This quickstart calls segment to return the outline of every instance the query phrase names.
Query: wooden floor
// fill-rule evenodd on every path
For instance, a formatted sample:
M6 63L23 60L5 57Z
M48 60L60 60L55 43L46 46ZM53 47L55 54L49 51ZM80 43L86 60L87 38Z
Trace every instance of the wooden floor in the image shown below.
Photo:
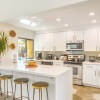
M75 85L73 86L75 90L73 91L75 91L73 95L73 100L100 100L100 89L96 88L89 87L83 86L79 86Z
M74 85L73 88L73 100L100 100L100 89L96 88L88 87L84 86L80 86ZM10 97L7 99L5 100L14 100ZM3 100L5 99L1 99L1 95L0 98L0 100ZM26 100L28 99L23 99ZM63 100L63 99L62 98L62 100Z

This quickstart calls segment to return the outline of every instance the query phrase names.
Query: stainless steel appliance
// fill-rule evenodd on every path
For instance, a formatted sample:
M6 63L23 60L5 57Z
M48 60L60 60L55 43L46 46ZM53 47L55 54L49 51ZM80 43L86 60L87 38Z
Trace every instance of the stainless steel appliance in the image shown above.
M60 60L65 61L63 62L67 62L67 60L68 56L66 54L62 54L60 58Z
M89 56L89 61L91 62L95 62L96 61L96 57L94 56Z
M71 67L73 70L73 84L82 85L82 68L83 70L82 66L82 62L85 61L85 55L81 54L73 54L75 55L70 54L69 56L68 54L68 60L66 64L67 67Z
M80 50L82 50L80 51L84 50L84 41L83 40L81 41L70 41L66 43L66 51L67 51Z

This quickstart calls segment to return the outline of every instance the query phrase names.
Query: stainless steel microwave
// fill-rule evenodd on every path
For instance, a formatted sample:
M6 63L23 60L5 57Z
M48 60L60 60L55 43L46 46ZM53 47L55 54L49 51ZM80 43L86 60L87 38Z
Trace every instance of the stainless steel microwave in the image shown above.
M83 51L84 49L84 41L70 41L66 43L66 51L74 51L72 50Z

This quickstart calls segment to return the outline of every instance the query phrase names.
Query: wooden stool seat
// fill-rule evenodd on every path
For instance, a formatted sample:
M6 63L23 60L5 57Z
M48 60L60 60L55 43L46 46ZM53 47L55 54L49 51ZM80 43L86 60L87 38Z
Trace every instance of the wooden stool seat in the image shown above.
M10 79L14 77L11 75L2 75L1 77L0 75L0 80Z
M21 84L29 82L29 79L25 78L18 78L13 81L17 84Z
M39 88L37 89L41 88L45 88L49 86L50 85L46 82L36 82L31 85L35 88Z

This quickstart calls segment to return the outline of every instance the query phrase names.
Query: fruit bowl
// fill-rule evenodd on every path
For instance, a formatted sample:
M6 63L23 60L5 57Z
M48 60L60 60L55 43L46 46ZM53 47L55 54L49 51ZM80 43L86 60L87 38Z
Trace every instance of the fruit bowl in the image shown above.
M37 65L35 61L29 61L27 65L26 64L26 68L36 68L37 66Z

